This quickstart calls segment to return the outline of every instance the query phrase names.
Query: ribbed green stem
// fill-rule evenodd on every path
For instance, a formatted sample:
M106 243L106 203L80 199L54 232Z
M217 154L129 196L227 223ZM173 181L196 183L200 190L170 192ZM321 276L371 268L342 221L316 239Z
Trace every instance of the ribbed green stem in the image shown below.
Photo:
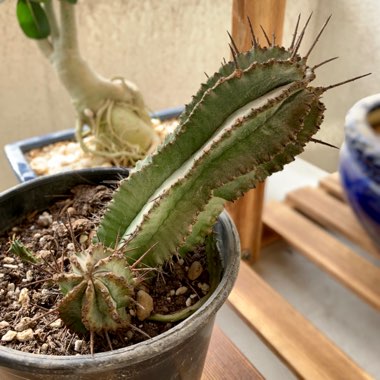
M238 69L230 62L204 84L180 118L180 125L173 135L168 137L166 142L157 153L143 161L122 184L101 224L98 234L101 241L108 246L127 243L132 251L129 255L131 260L135 260L151 247L155 247L153 251L144 257L144 263L153 266L162 263L185 244L181 252L194 246L209 231L224 200L233 200L293 159L295 155L302 151L305 144L317 130L320 123L323 110L318 101L321 91L308 86L315 75L298 56L289 60L289 52L279 48L254 50L237 56Z

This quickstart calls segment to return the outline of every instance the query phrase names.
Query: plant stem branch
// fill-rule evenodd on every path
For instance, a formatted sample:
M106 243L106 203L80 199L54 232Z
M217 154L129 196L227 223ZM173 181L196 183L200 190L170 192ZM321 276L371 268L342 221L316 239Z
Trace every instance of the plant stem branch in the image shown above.
M79 50L77 36L77 30L75 18L75 5L69 3L65 1L60 1L60 6L61 28L60 42L63 50L74 51L79 55Z
M60 34L57 20L56 15L52 1L53 0L47 0L43 5L45 9L46 14L48 18L51 30L51 35L53 46L54 42L58 39Z
M49 40L47 39L43 39L41 40L37 40L37 45L39 49L43 54L46 58L50 60L53 52L54 51L53 46Z

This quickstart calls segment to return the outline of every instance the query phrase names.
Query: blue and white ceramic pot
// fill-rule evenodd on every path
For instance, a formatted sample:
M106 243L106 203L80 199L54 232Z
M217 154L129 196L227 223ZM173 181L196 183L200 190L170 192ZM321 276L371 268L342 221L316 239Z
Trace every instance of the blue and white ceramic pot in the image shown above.
M346 193L349 203L365 229L380 249L380 94L376 94L365 98L356 103L349 111L346 117L345 130L345 142L341 150L339 170L343 187Z

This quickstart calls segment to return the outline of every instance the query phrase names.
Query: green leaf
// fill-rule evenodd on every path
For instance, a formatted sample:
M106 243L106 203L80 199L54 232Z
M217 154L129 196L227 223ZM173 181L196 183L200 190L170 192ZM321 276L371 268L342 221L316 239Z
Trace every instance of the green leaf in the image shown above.
M82 321L82 302L86 289L87 283L83 281L73 288L60 302L58 306L59 315L69 329L79 334L84 334L88 331Z
M22 242L16 239L13 239L11 243L9 251L16 255L16 256L20 257L21 260L32 263L37 263L38 261L37 257L29 250L26 248Z
M54 278L54 282L56 282L59 286L62 293L64 295L68 294L69 292L83 281L83 276L79 276L73 273L62 273Z
M47 38L50 34L50 27L48 19L46 14L43 8L39 2L33 2L29 0L18 0L16 12L17 14L17 18L21 28L27 37L34 39L42 39Z

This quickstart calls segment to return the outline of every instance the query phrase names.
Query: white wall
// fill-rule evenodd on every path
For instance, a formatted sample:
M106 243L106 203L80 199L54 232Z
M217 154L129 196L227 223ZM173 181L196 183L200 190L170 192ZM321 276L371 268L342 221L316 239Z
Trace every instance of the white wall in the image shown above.
M344 138L344 118L349 108L358 100L363 97L380 92L380 1L376 0L287 0L287 9L284 29L285 43L290 40L292 30L299 12L301 12L304 21L313 10L312 20L300 52L306 53L311 45L312 37L316 35L328 16L332 15L330 22L310 57L310 63L315 64L335 56L339 56L338 60L332 62L318 69L315 83L323 86L342 81L365 73L372 72L371 76L329 91L322 98L327 108L325 119L318 137L333 144L340 146ZM330 148L309 144L307 151L301 156L327 170L332 171L336 170L338 159L338 151Z
M230 30L231 18L232 0L94 0L88 1L80 0L77 8L79 25L80 43L83 55L98 72L107 77L123 76L135 82L143 92L148 105L152 110L184 104L189 101L205 77L204 72L211 73L218 69L221 58L229 55L227 30ZM33 41L26 39L18 27L15 15L15 0L5 0L0 7L0 146L13 141L35 135L73 127L74 114L67 96L49 64L37 49ZM0 152L0 191L16 183L3 154Z
M186 103L204 78L204 71L211 74L218 68L221 57L228 55L226 30L230 29L232 0L97 0L87 1L81 0L78 7L79 30L82 52L94 68L103 75L111 77L121 75L137 83L151 108L156 109ZM310 60L312 64L337 55L341 58L318 70L318 84L330 84L367 72L374 72L371 77L328 93L323 97L328 109L320 137L339 146L343 139L343 119L348 108L359 98L379 91L380 36L378 18L380 7L378 0L287 0L285 27L285 43L289 42L295 20L301 10L304 19L314 9L314 15L304 43L304 52L319 28L329 14L334 14L331 22ZM23 36L16 22L14 0L5 0L0 6L0 146L18 139L48 132L72 127L74 116L69 100L49 64L35 47L34 43ZM336 170L337 152L328 148L310 146L304 157L329 170ZM5 158L0 157L0 191L16 183Z

